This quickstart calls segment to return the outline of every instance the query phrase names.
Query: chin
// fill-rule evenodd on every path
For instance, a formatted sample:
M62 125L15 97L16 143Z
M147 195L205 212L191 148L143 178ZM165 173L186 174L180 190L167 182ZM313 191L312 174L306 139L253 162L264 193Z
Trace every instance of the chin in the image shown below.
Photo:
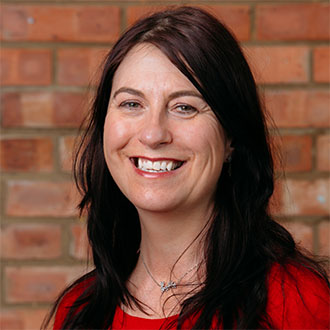
M160 213L165 213L175 211L179 209L180 205L181 204L176 201L171 200L165 201L164 199L160 198L132 198L134 199L130 199L133 204L136 208L137 210Z

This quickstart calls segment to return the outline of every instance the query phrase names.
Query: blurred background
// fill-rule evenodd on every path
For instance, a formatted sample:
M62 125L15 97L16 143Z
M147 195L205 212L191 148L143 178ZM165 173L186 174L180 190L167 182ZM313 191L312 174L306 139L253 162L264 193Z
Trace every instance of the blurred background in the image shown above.
M140 16L169 5L188 4L202 6L221 19L233 32L241 43L252 67L267 109L271 113L280 134L274 134L274 143L281 149L285 176L279 170L276 191L272 204L272 214L289 229L301 246L312 252L329 256L329 152L330 148L329 39L329 2L321 0L300 1L262 0L184 1L84 0L1 0L1 51L0 55L1 73L1 138L0 142L1 196L1 293L0 329L38 329L50 305L61 289L87 269L87 244L85 234L85 220L79 218L75 207L79 199L72 180L71 167L72 151L80 123L88 108L99 73L99 65L119 35Z

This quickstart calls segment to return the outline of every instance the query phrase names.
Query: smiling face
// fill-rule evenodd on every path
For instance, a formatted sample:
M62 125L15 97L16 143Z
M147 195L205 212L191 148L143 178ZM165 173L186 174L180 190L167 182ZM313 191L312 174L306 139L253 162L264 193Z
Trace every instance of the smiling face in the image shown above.
M191 82L182 74L158 48L149 44L141 44L134 47L126 56L115 73L110 98L104 129L104 152L107 165L112 176L123 193L134 204L138 211L168 212L175 211L192 211L198 208L204 209L212 206L214 194L223 163L230 152L230 143L214 113Z

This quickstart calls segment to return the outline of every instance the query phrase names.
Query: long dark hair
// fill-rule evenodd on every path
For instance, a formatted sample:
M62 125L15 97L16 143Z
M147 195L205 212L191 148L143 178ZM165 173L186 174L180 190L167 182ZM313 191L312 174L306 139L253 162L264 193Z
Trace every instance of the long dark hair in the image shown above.
M274 189L274 169L265 117L252 73L237 42L225 26L210 14L200 9L189 7L181 7L156 13L139 21L122 35L108 55L87 126L76 161L75 178L83 197L79 206L81 211L86 211L88 218L88 236L92 251L95 269L78 280L62 294L54 306L53 313L61 299L73 286L91 277L90 284L71 308L63 324L63 329L98 329L111 327L116 308L120 304L141 306L126 288L126 282L136 265L140 240L140 225L136 209L117 187L106 166L103 150L103 130L114 74L126 55L135 45L146 42L158 47L169 59L195 86L213 110L228 136L232 138L233 151L231 165L225 164L217 186L213 219L207 230L204 249L206 264L206 278L198 292L182 302L178 325L179 329L187 317L198 314L194 329L209 329L215 315L224 328L237 328L244 329L273 327L266 314L267 292L267 276L274 262L283 265L290 263L302 264L327 278L317 263L300 253L291 235L269 215L269 201Z

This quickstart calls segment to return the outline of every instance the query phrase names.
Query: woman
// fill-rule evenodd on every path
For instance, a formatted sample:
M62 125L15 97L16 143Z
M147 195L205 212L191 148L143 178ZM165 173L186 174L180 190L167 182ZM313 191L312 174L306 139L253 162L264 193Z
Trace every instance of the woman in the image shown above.
M238 44L225 27L213 17L200 9L183 7L157 13L138 22L120 38L108 55L88 126L82 142L76 169L76 180L83 194L80 209L88 213L88 234L93 254L95 269L78 280L63 293L55 305L55 329L194 329L327 328L329 324L329 283L322 267L299 251L289 233L272 219L268 212L269 200L273 192L273 164L265 121L253 76Z

